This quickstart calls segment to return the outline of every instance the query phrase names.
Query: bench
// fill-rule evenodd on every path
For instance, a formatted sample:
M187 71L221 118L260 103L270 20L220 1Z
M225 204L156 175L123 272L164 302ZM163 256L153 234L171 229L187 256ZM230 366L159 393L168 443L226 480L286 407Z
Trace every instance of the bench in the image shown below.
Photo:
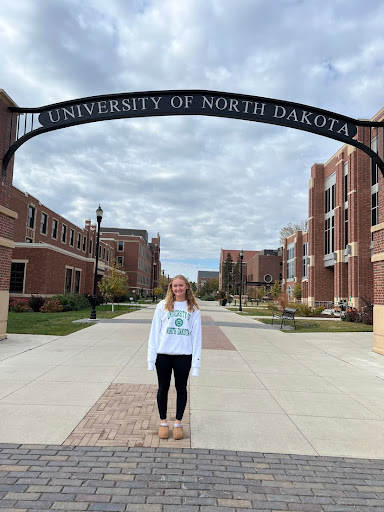
M138 303L139 302L135 302L133 297L131 297L129 298L130 304L133 307L139 308L140 307Z
M272 326L274 323L274 319L277 318L279 319L281 323L280 328L281 330L287 320L292 320L294 324L294 328L296 329L295 319L295 315L297 311L297 309L291 308L286 308L281 312L273 312L272 321Z

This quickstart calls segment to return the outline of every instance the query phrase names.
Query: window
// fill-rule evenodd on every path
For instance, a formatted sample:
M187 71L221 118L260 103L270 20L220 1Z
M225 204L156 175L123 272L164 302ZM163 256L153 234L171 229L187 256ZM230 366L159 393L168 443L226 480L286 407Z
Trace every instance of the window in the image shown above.
M308 242L305 242L303 245L303 278L307 278L308 276Z
M87 238L86 236L83 236L83 245L82 249L85 253L86 252Z
M347 247L348 243L348 162L345 162L344 165L344 246Z
M123 251L124 249L124 242L122 241L118 241L118 251Z
M77 249L81 250L80 249L81 247L81 235L79 232L77 235Z
M65 281L65 293L71 293L72 289L72 277L73 269L71 268L66 268Z
M374 226L378 223L378 170L377 165L374 165L371 160L371 225ZM371 143L371 147L377 154L377 136L372 139Z
M75 270L75 276L74 289L74 293L79 294L80 292L80 283L81 271L79 270Z
M24 293L25 266L25 263L18 263L14 262L16 263L12 263L11 267L10 290L9 288L10 293Z
M374 226L378 223L378 190L377 192L373 193L371 197L371 225Z
M103 258L105 262L106 256L106 249L104 246L103 251Z
M35 223L35 208L32 206L28 206L28 210L27 227L34 229Z
M64 223L62 226L62 232L61 239L62 243L66 243L67 233L67 227Z
M287 246L287 279L293 279L294 277L294 260L295 254L294 243L292 243Z
M377 165L373 164L373 162L371 162L371 184L372 186L377 184L378 182L378 169ZM377 153L378 149L377 144L378 144L377 137L376 135L371 141L371 149Z
M53 219L52 224L52 238L57 239L58 223L59 222L55 219Z
M267 283L271 283L273 278L272 277L270 274L266 274L264 277L264 281Z
M70 231L69 245L73 247L74 245L74 229L71 228Z
M33 243L33 239L28 237L26 237L26 243Z
M92 255L93 249L93 240L90 240L89 243L89 254Z
M336 177L336 173L334 173L325 180L325 210L324 233L324 254L327 255L332 254L334 250L334 213L335 205Z
M102 254L102 247L103 246L99 245L99 258L101 258Z
M348 209L347 207L344 211L344 233L345 247L347 247L348 243Z
M109 262L109 252L110 252L108 248L107 254L106 261Z
M118 265L123 266L123 264L124 258L122 256L118 256L116 259Z
M46 213L41 213L41 226L40 230L41 234L47 234L47 231L48 217Z

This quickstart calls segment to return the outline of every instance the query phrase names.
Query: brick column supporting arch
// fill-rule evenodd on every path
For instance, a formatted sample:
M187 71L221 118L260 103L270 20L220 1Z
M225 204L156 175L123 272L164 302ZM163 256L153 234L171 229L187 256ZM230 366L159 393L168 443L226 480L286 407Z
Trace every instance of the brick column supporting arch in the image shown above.
M11 210L11 197L13 173L13 158L8 167L6 176L1 176L0 191L0 339L6 338L9 298L9 290L12 256L12 252L15 245L13 240L14 234L14 223L18 214ZM15 123L11 123L11 114L7 107L13 106L17 106L4 90L0 88L0 163L2 164L3 158L10 145L10 141L14 142L15 134Z
M374 304L373 318L374 340L373 351L384 355L384 177L380 171L378 174L378 224L371 228L373 239L373 254L371 258L373 265ZM379 137L379 144L383 144L383 140Z

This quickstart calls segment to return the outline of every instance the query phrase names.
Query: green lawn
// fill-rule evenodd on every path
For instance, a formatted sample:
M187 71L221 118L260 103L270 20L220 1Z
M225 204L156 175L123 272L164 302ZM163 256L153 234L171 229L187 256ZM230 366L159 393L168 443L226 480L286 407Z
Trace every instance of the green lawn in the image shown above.
M360 323L356 323L341 321L306 319L300 319L296 321L296 330L292 329L283 328L283 332L296 333L331 332L373 332L373 326ZM272 319L258 319L265 324L271 324ZM288 321L286 325L293 326L293 321ZM275 325L280 326L279 322L275 321Z
M58 313L17 313L9 312L7 329L7 333L27 334L52 335L57 335L64 336L77 331L91 326L94 323L73 323L71 321L90 317L91 307L84 310ZM113 318L117 316L137 310L137 308L132 308L131 306L115 305L115 311L111 312L111 306L97 306L96 310L97 314L97 318Z

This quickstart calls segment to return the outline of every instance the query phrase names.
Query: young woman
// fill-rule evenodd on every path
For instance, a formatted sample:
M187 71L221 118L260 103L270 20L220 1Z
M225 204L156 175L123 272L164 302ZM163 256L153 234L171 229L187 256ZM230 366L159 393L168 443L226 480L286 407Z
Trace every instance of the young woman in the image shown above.
M187 279L181 275L177 275L170 282L165 299L158 303L154 316L149 339L148 352L148 370L153 370L156 365L159 386L157 400L160 418L159 437L166 440L169 436L169 428L167 420L167 410L168 394L172 372L173 370L177 395L176 410L176 417L173 430L173 438L177 440L183 438L183 429L181 422L187 402L187 383L191 367L193 376L198 376L200 367L201 349L201 318L200 311Z

